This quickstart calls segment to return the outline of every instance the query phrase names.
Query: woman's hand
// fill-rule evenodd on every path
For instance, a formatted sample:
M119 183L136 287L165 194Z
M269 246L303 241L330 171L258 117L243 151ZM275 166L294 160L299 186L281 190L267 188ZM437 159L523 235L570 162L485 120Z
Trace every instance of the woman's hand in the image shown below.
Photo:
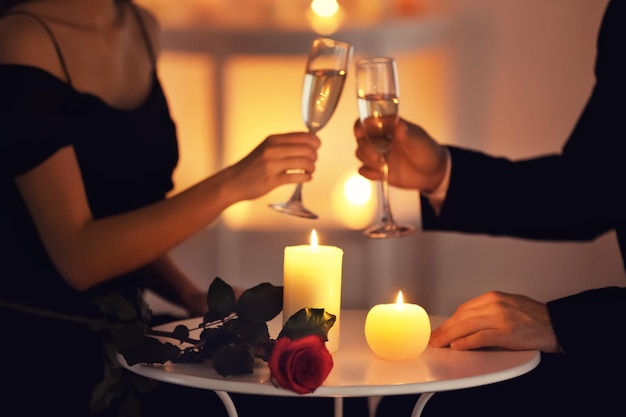
M300 133L288 133L269 136L243 159L225 170L233 184L232 190L234 202L253 199L262 196L277 187L285 184L306 182L311 180L317 158L317 151L321 144L319 138L313 134L302 132Z

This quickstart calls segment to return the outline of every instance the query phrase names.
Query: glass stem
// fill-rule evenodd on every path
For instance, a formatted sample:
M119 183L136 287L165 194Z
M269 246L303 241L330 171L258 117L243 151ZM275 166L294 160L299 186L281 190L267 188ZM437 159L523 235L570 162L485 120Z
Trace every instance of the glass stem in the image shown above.
M380 190L382 198L382 205L383 215L382 222L386 225L391 225L395 223L392 215L389 200L388 172L388 165L384 154L382 158L383 162L382 173L382 177L380 183Z
M302 203L302 191L303 183L297 183L294 191L291 197L290 198L290 202L303 204ZM317 127L319 128L308 128L308 132L311 133L315 134L321 127Z
M297 183L294 191L290 199L291 202L296 202L301 203L302 201L302 183Z

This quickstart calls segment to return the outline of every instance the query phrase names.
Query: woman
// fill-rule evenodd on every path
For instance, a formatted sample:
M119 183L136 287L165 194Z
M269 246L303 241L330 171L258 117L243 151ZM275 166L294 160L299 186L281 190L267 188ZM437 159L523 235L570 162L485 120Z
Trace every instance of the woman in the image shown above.
M198 288L168 259L168 251L215 220L231 204L263 195L280 185L311 180L320 139L304 132L269 136L246 157L169 199L165 195L172 189L171 174L178 161L176 131L155 69L159 50L157 22L149 12L127 1L101 0L0 1L0 149L2 172L0 179L3 283L0 297L2 309L4 375L10 386L3 407L34 416L51 409L65 416L89 415L90 405L98 408L109 403L115 387L107 363L103 334L65 318L98 319L102 315L92 300L121 294L141 307L141 300L134 299L136 289L150 287L195 315L204 313L206 290Z

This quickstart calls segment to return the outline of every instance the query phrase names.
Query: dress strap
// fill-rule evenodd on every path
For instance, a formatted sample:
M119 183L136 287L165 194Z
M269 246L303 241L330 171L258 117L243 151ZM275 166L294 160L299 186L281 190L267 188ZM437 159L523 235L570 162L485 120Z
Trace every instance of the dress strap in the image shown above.
M52 42L56 52L63 72L66 78L68 86L72 86L72 81L63 55L58 42L52 31L44 19L35 14L28 12L20 10L12 10L7 12L4 16L20 14L23 15L28 16L35 20L44 28Z
M129 1L130 8L135 17L138 24L150 59L154 70L156 68L156 56L149 34L144 21L139 10L137 5Z

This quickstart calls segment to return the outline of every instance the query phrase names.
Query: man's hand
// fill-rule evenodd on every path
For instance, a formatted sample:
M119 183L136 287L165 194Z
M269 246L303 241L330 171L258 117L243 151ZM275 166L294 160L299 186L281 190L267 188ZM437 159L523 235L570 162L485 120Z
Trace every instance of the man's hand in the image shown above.
M466 350L484 347L499 347L514 350L529 350L536 349L544 352L555 353L560 352L560 347L553 329L546 304L536 301L524 296L493 291L475 298L459 306L453 315L431 334L430 345L436 347L450 346L453 350Z
M386 157L389 168L389 184L402 189L430 192L438 187L445 175L448 158L447 150L436 142L424 129L401 118L395 130L395 136ZM363 164L359 169L359 173L366 178L376 181L382 178L382 158L374 145L369 141L359 120L354 123L354 132L357 142L356 156Z

